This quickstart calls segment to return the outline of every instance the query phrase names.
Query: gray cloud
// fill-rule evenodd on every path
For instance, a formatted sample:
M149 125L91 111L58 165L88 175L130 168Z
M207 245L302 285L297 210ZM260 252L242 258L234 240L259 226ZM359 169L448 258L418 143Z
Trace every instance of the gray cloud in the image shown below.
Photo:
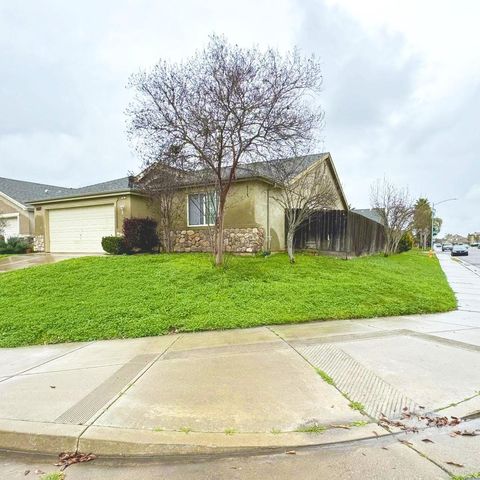
M426 52L415 49L402 33L365 27L346 11L317 0L245 0L242 5L214 0L200 3L192 0L167 4L150 0L128 1L76 2L26 0L22 2L3 2L0 7L0 175L68 186L76 186L123 176L129 171L138 169L140 162L132 154L126 140L124 111L131 94L125 87L129 74L163 57L175 60L202 46L211 32L224 33L233 41L247 46L253 42L285 48L298 44L307 53L314 52L322 58L325 81L321 100L326 112L325 147L332 152L350 202L357 207L367 207L369 185L377 178L385 175L398 183L409 186L412 194L438 200L454 196L460 199L456 204L445 204L439 209L446 230L464 233L480 228L479 208L480 184L478 114L480 110L479 61L473 56L465 73L457 72L459 81L454 90L429 96L431 75L449 76L448 69L432 74Z

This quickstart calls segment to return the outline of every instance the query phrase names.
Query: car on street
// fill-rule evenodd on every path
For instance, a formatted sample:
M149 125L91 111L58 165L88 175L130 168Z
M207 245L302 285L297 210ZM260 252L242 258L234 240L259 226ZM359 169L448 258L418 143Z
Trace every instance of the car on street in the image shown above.
M448 243L443 243L442 246L442 251L452 251L453 245L454 244Z
M468 248L467 246L462 244L457 244L459 245L454 245L451 251L451 256L468 256Z

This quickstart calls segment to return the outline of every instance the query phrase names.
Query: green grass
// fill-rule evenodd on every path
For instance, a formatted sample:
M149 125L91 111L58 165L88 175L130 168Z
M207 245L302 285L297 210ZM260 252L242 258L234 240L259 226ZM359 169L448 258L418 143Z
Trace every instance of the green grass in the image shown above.
M349 403L349 407L354 410L360 411L364 411L365 409L365 408L363 404L359 402L352 401Z
M0 254L0 260L6 257L10 256L10 254Z
M447 311L455 308L456 302L436 259L415 251L390 257L376 256L347 260L298 254L296 264L291 265L284 253L267 257L229 257L226 269L214 269L209 254L186 254L86 257L0 274L0 347L10 347L22 345L159 335L174 331L191 331L301 322L325 319L343 319Z
M476 479L480 479L480 472L477 472L473 473L465 475L459 475L452 476L452 480L463 480Z
M312 425L311 425L300 427L295 430L296 432L309 433L319 434L324 432L326 429L326 427L322 425L314 424Z
M40 479L41 480L64 480L65 478L65 474L62 472L53 472L41 476Z
M335 386L335 383L333 379L327 373L322 370L318 368L316 368L316 371L319 376L327 383L333 386Z
M361 420L359 421L355 421L351 422L351 426L356 427L360 427L368 425L369 422L367 421Z

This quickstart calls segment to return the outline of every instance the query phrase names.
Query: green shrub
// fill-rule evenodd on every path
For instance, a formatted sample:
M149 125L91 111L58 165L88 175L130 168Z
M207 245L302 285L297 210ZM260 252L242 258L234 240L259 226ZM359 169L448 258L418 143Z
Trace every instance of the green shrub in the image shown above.
M123 224L123 232L127 249L132 252L152 252L159 244L159 238L157 232L157 223L154 219L148 218L125 218Z
M400 253L408 251L412 249L414 244L414 238L410 231L406 231L402 236L399 242L397 250Z
M104 251L110 254L117 255L128 253L128 251L124 237L108 236L102 238L102 247Z
M10 237L7 242L3 241L0 241L0 254L21 254L26 253L27 249L31 248L29 242L24 239L15 237Z

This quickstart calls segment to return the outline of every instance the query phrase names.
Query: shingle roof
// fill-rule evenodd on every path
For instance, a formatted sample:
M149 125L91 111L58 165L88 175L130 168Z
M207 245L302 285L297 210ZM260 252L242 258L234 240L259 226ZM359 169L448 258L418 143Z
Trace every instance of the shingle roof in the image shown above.
M131 177L126 177L78 188L61 187L9 179L0 177L0 191L24 205L46 200L70 198L121 191L135 191L136 189L131 182ZM237 167L236 179L246 179L260 177L274 182L273 171L269 163L269 161L241 165ZM277 160L273 161L278 165L283 163L288 170L301 172L320 159L329 157L329 153L322 153L311 155ZM185 184L195 184L201 178L201 171L185 175ZM225 175L229 174L228 166L225 170Z
M326 158L330 155L327 153L309 155L280 159L269 161L256 162L238 165L236 171L235 180L241 180L259 177L275 183L275 173L283 169L290 173L295 175L300 173L314 163L323 158ZM183 186L192 185L198 183L202 183L212 177L213 182L212 170L208 169L183 174L182 179ZM230 167L225 167L222 172L224 177L227 178L230 172Z
M96 194L113 192L123 190L127 190L131 188L130 181L129 177L121 177L123 178L116 179L109 181L91 185L79 188L72 189L70 193L74 196L80 196L92 194Z
M81 196L99 194L125 190L132 190L129 177L124 177L109 181L78 188L69 188L36 183L17 180L0 177L0 191L25 206L33 202L48 200L59 198L80 197Z
M0 191L12 199L26 206L33 198L51 198L60 195L64 196L69 195L72 190L74 189L50 185L12 179L0 177Z
M287 171L299 173L306 169L314 163L328 156L328 153L320 153L311 155L274 160L273 162L278 166L284 166ZM236 176L238 179L247 178L258 176L274 180L273 173L276 168L272 169L271 166L271 162L267 161L258 162L242 165L237 168L237 174Z
M36 203L43 200L70 198L80 197L90 195L103 194L124 191L133 191L130 177L122 177L122 178L78 188L72 188L54 195L49 195L48 197L30 198L29 203Z

